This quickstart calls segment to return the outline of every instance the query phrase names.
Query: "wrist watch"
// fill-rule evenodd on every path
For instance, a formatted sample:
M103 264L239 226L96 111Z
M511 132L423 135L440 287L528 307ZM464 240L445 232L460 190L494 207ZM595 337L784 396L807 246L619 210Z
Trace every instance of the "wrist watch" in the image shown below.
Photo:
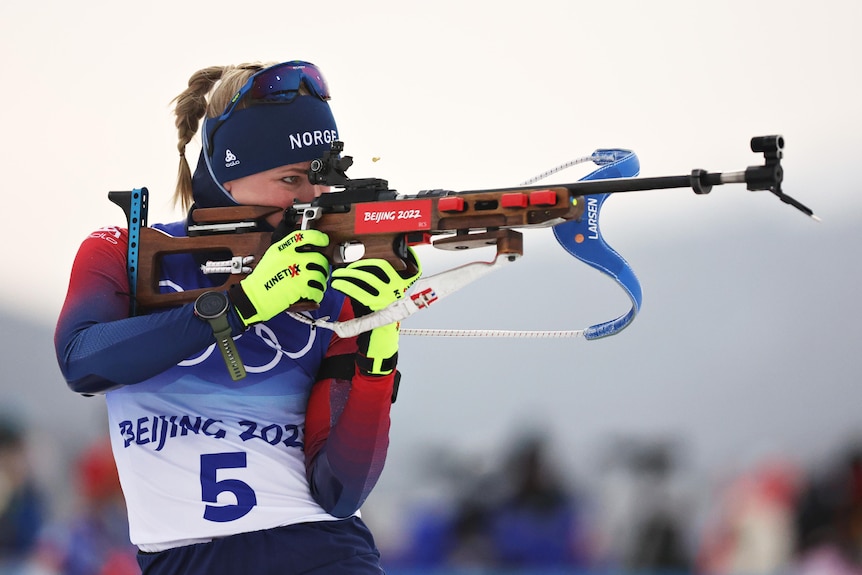
M231 328L228 321L227 312L231 301L224 292L216 291L209 291L199 295L194 304L194 311L196 316L209 322L215 335L216 345L221 353L232 379L236 381L246 377L246 372L231 334Z

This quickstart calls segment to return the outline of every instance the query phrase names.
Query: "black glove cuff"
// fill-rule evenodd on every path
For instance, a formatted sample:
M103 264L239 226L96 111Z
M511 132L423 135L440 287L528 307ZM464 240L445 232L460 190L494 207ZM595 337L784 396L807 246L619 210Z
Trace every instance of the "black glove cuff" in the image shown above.
M372 311L369 307L351 298L349 298L352 309L354 313L354 317L362 317L370 314Z
M255 307L249 299L240 284L233 284L228 291L228 296L233 304L244 320L252 317L256 315L257 311Z
M376 376L385 375L380 373L372 373L375 359L367 357L361 353L357 353L355 357L355 362L361 373L364 375ZM397 352L391 357L383 360L381 364L381 371L386 372L391 372L397 365L398 354Z
M317 374L317 380L332 378L350 381L353 378L355 366L358 362L356 358L362 357L361 356L352 354L343 354L345 355L334 356L324 359ZM397 370L394 373L393 389L392 391L391 402L395 403L399 391L401 376L401 372ZM369 358L363 358L366 362L370 362Z
M357 345L359 354L363 355L367 354L369 347L370 343L371 331L365 331L367 332L360 333L357 337Z

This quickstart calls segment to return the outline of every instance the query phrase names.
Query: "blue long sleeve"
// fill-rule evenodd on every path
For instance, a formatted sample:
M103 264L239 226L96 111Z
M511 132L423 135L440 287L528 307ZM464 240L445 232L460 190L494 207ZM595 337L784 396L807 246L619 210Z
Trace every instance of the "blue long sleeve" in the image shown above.
M214 340L211 326L195 317L192 304L138 317L128 317L129 302L124 243L105 233L92 235L82 243L72 269L67 297L55 330L55 347L61 371L72 391L88 394L102 393L118 387L144 381L210 345ZM236 327L239 323L238 317L233 317L231 323Z

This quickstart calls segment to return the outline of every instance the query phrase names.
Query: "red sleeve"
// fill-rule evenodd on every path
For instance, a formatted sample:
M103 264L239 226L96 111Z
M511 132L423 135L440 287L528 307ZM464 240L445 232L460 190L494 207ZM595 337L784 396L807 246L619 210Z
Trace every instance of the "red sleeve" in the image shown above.
M389 443L390 411L396 371L384 376L362 375L352 362L357 350L356 338L342 339L334 336L327 353L327 360L337 359L350 362L346 374L352 373L352 378L328 377L319 380L312 389L306 414L305 451L307 474L313 495L326 511L338 517L347 517L360 508L381 475ZM349 300L345 299L339 320L343 321L354 318Z

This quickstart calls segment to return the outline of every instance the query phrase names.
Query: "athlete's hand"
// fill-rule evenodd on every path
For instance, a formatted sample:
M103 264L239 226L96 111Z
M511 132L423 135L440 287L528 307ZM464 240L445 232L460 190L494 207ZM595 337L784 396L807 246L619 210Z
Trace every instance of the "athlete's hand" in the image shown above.
M335 269L332 273L331 287L349 296L353 302L356 315L363 315L386 308L389 304L402 298L407 289L422 275L421 264L412 248L408 248L407 261L409 267L415 268L415 272L411 273L406 270L401 272L396 271L388 261L381 259L362 259L341 268Z
M382 259L372 259L360 260L333 271L331 287L344 293L351 298L355 314L359 316L384 309L393 302L402 298L407 290L422 274L421 264L412 248L408 248L408 262L416 269L415 273L397 272L390 263ZM364 372L375 375L386 375L394 370L397 360L400 326L398 322L375 328L358 336L358 343L360 356L358 363Z
M329 237L321 231L311 229L292 232L268 248L252 272L237 285L231 288L230 296L245 326L268 320L300 301L307 301L319 304L323 298L329 273L329 263L326 257L314 248L328 247Z

